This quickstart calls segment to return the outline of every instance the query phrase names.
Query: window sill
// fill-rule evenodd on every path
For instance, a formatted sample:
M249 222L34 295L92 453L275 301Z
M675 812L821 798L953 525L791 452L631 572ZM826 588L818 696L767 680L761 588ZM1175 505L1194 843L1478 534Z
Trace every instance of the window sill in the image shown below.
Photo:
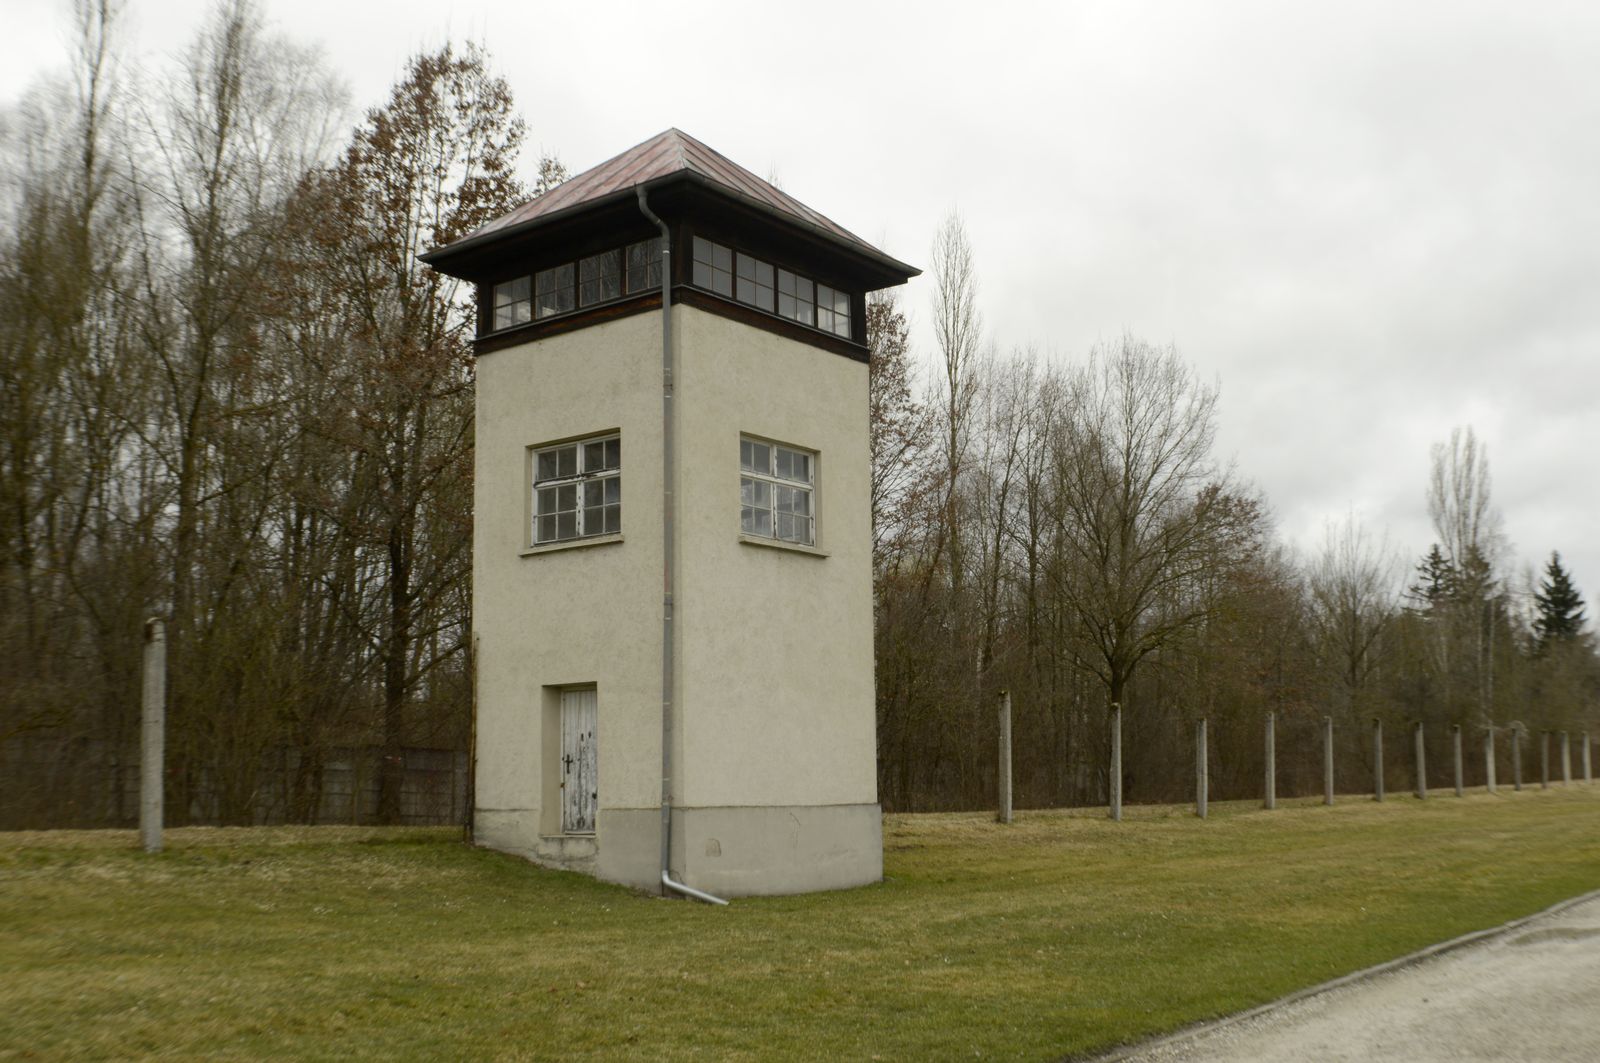
M623 536L620 532L608 535L596 536L544 544L525 548L519 552L519 556L526 557L573 549L619 543L623 542Z
M749 535L742 533L738 535L738 542L749 545L774 549L822 558L830 557L829 553L816 547L775 539Z

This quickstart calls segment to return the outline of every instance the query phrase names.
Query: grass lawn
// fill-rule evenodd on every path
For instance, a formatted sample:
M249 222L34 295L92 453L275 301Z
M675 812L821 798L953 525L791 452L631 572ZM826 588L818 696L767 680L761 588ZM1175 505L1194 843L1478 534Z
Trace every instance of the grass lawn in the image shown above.
M1291 800L1270 814L1251 804L1214 804L1205 823L1178 807L1132 807L1120 826L1091 811L1024 813L1008 828L977 814L888 817L884 884L842 893L736 901L728 909L652 898L460 844L458 831L336 828L170 830L164 854L139 854L133 832L0 834L0 1059L173 1058L466 1059L1049 1059L1106 1047L1238 1009L1600 887L1600 786L1513 793L1342 801L1333 809Z

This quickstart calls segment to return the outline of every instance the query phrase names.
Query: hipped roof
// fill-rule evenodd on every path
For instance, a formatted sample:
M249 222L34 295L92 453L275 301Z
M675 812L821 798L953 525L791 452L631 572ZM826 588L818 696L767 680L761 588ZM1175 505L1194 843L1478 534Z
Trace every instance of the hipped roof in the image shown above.
M872 261L879 267L907 279L921 271L892 258L823 215L677 128L671 128L572 178L455 242L422 255L423 260L435 265L504 237L521 235L553 221L631 194L637 186L651 186L680 180L697 181L780 220L799 227Z

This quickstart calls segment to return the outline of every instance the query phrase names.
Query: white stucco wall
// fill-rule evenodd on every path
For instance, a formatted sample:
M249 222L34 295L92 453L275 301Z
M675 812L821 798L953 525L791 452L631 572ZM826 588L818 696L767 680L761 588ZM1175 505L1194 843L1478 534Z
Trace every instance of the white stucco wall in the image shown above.
M677 357L678 479L676 805L686 814L713 809L675 845L686 864L739 892L785 892L874 881L882 871L876 799L866 365L844 357L682 305L673 310ZM474 626L478 642L477 825L484 843L639 884L653 881L660 791L661 485L660 317L648 312L487 354L478 359L474 563ZM622 541L533 552L528 549L528 447L620 430ZM816 451L817 552L804 553L740 542L739 444L743 432ZM555 775L540 777L559 750L549 687L592 683L598 687L599 831L592 843L555 844ZM824 816L776 812L818 806L867 806Z
M679 328L679 484L682 498L679 608L684 745L682 801L690 806L821 805L876 803L867 366L849 358L691 308L684 311ZM739 439L743 432L817 452L815 504L819 556L740 541Z
M659 318L646 313L488 354L478 358L474 538L474 627L478 642L477 802L479 810L540 810L543 688L594 682L598 690L599 775L603 806L648 808L659 803L660 605L660 509L661 479ZM530 446L619 429L622 443L622 542L529 552L527 450Z

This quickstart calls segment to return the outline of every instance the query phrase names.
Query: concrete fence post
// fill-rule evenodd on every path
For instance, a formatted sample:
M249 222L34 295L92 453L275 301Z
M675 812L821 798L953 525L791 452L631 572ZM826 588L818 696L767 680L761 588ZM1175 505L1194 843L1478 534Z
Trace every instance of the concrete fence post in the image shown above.
M1521 792L1523 783L1522 774L1521 736L1522 730L1520 726L1512 726L1511 731L1511 738L1514 792Z
M1464 770L1461 727L1458 723L1452 726L1453 750L1454 786L1456 797L1464 797Z
M1495 727L1491 723L1487 728L1485 745L1484 749L1486 788L1488 793L1494 794L1496 790Z
M1589 731L1583 731L1582 736L1582 761L1583 775L1585 784L1592 784L1591 738Z
M1334 803L1334 763L1333 740L1333 721L1331 715L1324 718L1324 804L1331 807Z
M1001 690L998 699L999 744L998 755L998 822L1005 824L1012 823L1012 749L1011 700L1009 691Z
M1549 731L1541 731L1540 740L1541 789L1548 789L1550 784L1549 761Z
M164 815L164 752L166 661L166 640L163 620L153 618L146 621L144 629L141 746L140 839L143 850L150 853L161 852Z
M1562 781L1563 787L1570 787L1571 781L1570 736L1568 731L1563 730L1560 734L1560 758Z
M1120 821L1122 817L1122 758L1121 713L1120 704L1112 703L1110 712L1111 750L1109 784L1110 818L1114 821Z
M1207 720L1201 717L1196 724L1196 811L1198 818L1207 818L1209 790L1209 777L1207 747Z
M1264 807L1268 810L1274 810L1276 806L1275 765L1275 712L1267 712L1265 720L1265 752Z
M1414 726L1414 755L1416 780L1415 785L1415 795L1420 800L1424 800L1427 796L1426 764L1425 755L1424 726L1423 721L1417 721Z
M1374 800L1378 802L1384 801L1385 794L1383 768L1383 732L1381 720L1375 717L1373 721L1373 759L1374 781Z

